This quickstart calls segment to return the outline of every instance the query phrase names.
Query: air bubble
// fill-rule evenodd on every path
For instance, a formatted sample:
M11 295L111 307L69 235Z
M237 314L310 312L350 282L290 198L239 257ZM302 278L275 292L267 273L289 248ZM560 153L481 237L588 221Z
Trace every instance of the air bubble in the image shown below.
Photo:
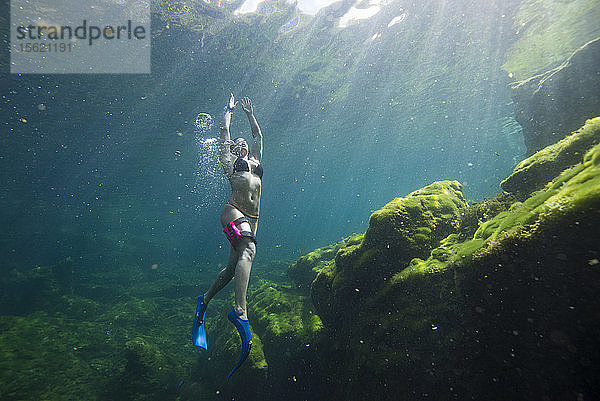
M214 207L222 203L226 200L226 178L223 172L219 159L220 144L218 138L210 136L210 131L213 124L213 118L207 113L199 113L196 118L194 124L195 141L198 154L198 160L196 170L196 180L193 192L198 195L197 208Z
M195 121L195 128L197 133L200 132L203 134L209 133L207 132L211 130L213 124L213 120L211 115L207 113L199 113L196 118Z

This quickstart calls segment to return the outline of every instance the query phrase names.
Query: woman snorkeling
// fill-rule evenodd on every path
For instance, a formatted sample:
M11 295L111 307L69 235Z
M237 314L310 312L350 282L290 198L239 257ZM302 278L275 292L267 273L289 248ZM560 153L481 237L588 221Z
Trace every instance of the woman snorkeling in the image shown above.
M259 215L262 177L263 171L260 163L262 156L262 134L255 117L253 107L249 98L244 97L241 102L242 109L247 115L254 140L251 153L246 141L242 138L231 140L229 129L233 112L237 105L233 94L230 94L229 102L225 107L220 136L220 162L231 185L232 193L221 213L221 223L225 234L231 245L229 259L227 265L219 274L206 293L198 297L198 303L192 331L194 345L207 349L205 322L205 314L208 303L235 276L235 305L228 318L238 330L242 343L242 351L239 361L229 374L228 379L242 364L250 352L252 341L247 315L246 295L252 263L256 252L256 233Z

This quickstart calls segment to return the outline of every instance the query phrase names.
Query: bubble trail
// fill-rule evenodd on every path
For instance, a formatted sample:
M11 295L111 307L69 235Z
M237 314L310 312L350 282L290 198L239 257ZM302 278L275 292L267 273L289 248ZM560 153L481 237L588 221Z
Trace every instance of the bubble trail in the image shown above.
M211 136L211 131L213 124L213 120L209 113L199 113L195 119L194 126L196 148L198 152L198 160L196 168L196 181L194 187L193 192L199 195L196 208L213 207L221 204L225 198L226 179L219 161L219 151L220 146L218 138Z

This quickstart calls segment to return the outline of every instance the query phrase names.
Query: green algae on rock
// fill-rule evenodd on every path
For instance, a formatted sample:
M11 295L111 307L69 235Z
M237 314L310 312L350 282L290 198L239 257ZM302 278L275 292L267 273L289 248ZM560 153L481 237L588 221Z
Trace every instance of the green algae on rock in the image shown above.
M0 316L0 400L48 399L83 399L96 400L101 399L100 394L108 383L107 377L122 366L118 358L107 358L104 351L93 348L102 343L104 334L97 325L76 322L46 313L38 311L25 316Z
M364 235L353 235L333 244L316 249L307 254L302 256L288 268L287 273L290 278L300 287L309 290L311 284L314 280L319 272L326 268L330 267L334 262L335 256L339 249L343 247L360 243Z
M370 294L378 289L390 278L400 270L414 257L427 257L433 248L437 247L441 240L457 229L460 217L467 204L461 191L463 186L457 181L440 181L413 192L403 198L397 198L372 214L363 241L346 245L337 252L335 263L322 270L313 283L311 297L319 314L326 324L341 321L344 316L352 314L353 310L362 294ZM346 304L350 298L355 301Z
M511 205L517 201L516 197L509 193L504 192L498 194L492 198L487 198L481 201L473 203L466 209L463 212L460 219L458 233L460 240L467 240L472 238L475 232L482 223L491 219L501 212L509 209Z
M430 273L445 269L451 266L463 266L479 253L489 251L497 246L508 237L512 242L516 239L534 235L535 231L553 222L564 220L568 212L575 210L585 210L600 202L600 169L598 165L600 158L600 145L596 145L585 154L581 163L566 169L543 189L533 194L523 202L515 202L509 210L500 213L490 220L483 223L475 233L472 239L465 241L459 241L457 235L452 235L442 241L442 246L434 250L428 260L413 259L408 267L394 277L394 280L406 279L412 275L417 274ZM547 153L543 150L540 159Z
M600 143L600 116L586 121L585 125L567 137L552 145L545 148L519 163L515 168L512 174L501 183L502 190L519 196L524 197L541 188L567 168L581 162L586 152L593 146Z
M252 304L251 313L256 330L260 333L264 343L278 339L278 337L283 336L290 340L296 341L303 346L306 342L310 342L311 337L318 333L322 327L319 317L315 314L307 296L288 286L271 282L266 282L250 292L249 299Z
M253 328L260 337L262 341L264 352L269 367L268 380L269 385L276 389L276 393L290 395L309 392L315 394L323 394L321 379L329 375L330 367L323 361L319 345L321 343L323 324L304 288L296 288L294 284L276 283L269 281L264 281L249 292L249 315Z
M364 246L370 248L377 247L390 249L394 247L396 255L416 255L426 253L443 238L457 228L457 224L461 209L465 208L467 204L462 193L462 185L457 181L440 181L411 193L404 198L397 198L387 204L381 209L373 213L369 221L369 227L365 233Z
M600 231L600 145L596 145L585 154L580 163L566 169L540 191L489 218L471 235L452 233L441 240L426 259L414 258L405 264L397 263L398 272L379 286L366 287L356 277L357 267L368 263L370 271L376 272L385 261L361 259L364 243L339 250L333 267L320 272L312 287L312 296L323 319L327 345L324 358L333 364L343 364L343 371L333 371L331 381L344 384L335 388L333 399L343 399L350 394L377 394L384 397L391 391L413 394L445 394L444 398L480 399L497 392L507 399L530 399L542 389L553 388L562 394L589 393L595 385L595 372L589 369L600 362L600 353L597 347L600 273L596 267L600 252L597 241ZM525 371L540 372L523 383L522 375ZM522 383L513 389L502 388L501 383ZM410 380L396 380L410 376Z
M303 292L288 285L265 282L249 293L249 301L252 306L249 311L254 328L262 340L266 359L272 372L278 372L270 376L275 377L287 371L290 375L301 370L299 365L306 354L311 352L310 346L319 334L323 326L321 321L308 297Z
M166 354L155 344L151 340L140 337L135 337L125 343L124 352L126 363L125 368L121 375L119 385L121 394L129 394L130 397L136 397L141 398L140 395L153 396L167 396L169 387L175 386L178 379L176 365L172 359Z

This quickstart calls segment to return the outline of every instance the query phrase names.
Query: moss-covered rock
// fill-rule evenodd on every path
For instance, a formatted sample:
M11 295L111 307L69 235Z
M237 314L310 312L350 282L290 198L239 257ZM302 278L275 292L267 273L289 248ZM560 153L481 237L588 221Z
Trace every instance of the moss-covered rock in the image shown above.
M440 181L411 193L404 198L397 198L372 214L363 241L350 243L340 249L336 255L335 264L326 266L318 275L312 286L311 296L319 314L327 324L337 324L353 313L361 294L371 294L379 288L414 257L427 257L442 239L457 229L462 210L468 206L461 192L462 186L456 181ZM349 302L350 298L357 302Z
M517 201L516 197L510 193L502 192L491 198L487 198L481 201L470 204L468 208L464 209L461 215L459 223L458 234L461 240L471 239L476 231L482 223L491 219L501 212L509 209L511 205Z
M365 234L364 247L373 248L390 249L393 255L400 258L399 262L410 256L427 254L439 241L457 228L460 212L467 204L462 193L462 185L456 181L440 181L413 192L404 198L397 198L387 204L381 209L372 214L369 223L369 227Z
M599 313L600 269L598 241L600 233L600 145L596 145L585 154L581 163L566 169L545 187L522 202L516 202L507 210L495 213L470 236L457 232L449 235L424 259L414 258L378 288L365 294L359 286L353 291L341 291L336 285L353 283L349 278L357 267L345 265L340 271L336 257L336 268L322 271L313 285L313 298L326 299L335 313L325 313L326 357L334 365L341 364L345 369L332 372L330 381L338 384L329 396L339 400L359 394L376 394L378 398L392 399L389 394L411 394L420 399L432 394L441 399L530 399L542 395L547 398L592 397L596 390L596 378L600 354L596 339L600 334Z
M252 304L251 314L256 329L260 334L264 343L283 340L297 343L293 346L299 345L304 346L310 342L311 338L319 332L322 327L321 319L316 315L308 297L297 290L287 285L270 282L266 282L250 292L249 299ZM275 349L283 349L276 345Z
M253 323L253 328L262 340L264 353L269 369L269 383L279 388L279 392L294 391L303 385L310 386L311 378L320 368L320 358L316 352L315 343L323 327L322 323L305 291L290 285L273 283L268 281L263 283L249 293L249 316Z
M545 147L559 141L583 125L587 119L600 115L600 36L587 43L580 43L581 47L565 60L561 65L546 72L516 83L512 85L512 96L514 103L516 119L522 127L528 154L532 154Z
M517 165L511 175L500 184L504 191L512 193L523 198L535 191L540 189L567 168L581 162L586 152L593 146L600 143L600 116L587 121L585 125L567 137L552 145L548 146Z
M522 202L515 202L509 210L500 213L482 224L471 239L462 242L457 235L450 235L441 242L441 246L433 251L428 259L424 260L417 258L413 259L408 267L394 277L391 283L420 274L433 273L451 267L463 266L471 262L478 254L487 252L506 238L518 238L530 236L538 229L546 224L563 220L565 214L573 210L589 210L591 206L600 202L600 145L596 145L586 153L581 163L565 170L542 190L538 191Z
M72 293L73 287L72 283L73 277L73 262L71 258L65 258L53 265L43 266L38 266L26 271L20 271L12 268L7 275L0 277L0 314L20 315L42 309L47 310L59 310L63 308L63 302L62 295Z
M123 363L118 356L108 355L110 351L103 342L105 337L101 326L86 322L77 322L58 316L52 316L44 312L36 312L25 316L0 316L0 400L13 400L36 399L42 400L59 399L84 399L95 400L102 399L101 395L108 384L110 375L123 368Z
M125 368L119 379L118 388L118 397L125 397L129 399L151 399L161 397L167 397L175 386L178 380L176 365L173 360L155 344L151 340L140 337L135 337L125 343L123 352L126 360Z
M348 245L355 245L361 242L364 235L353 235L333 244L316 249L307 254L302 256L288 268L287 273L290 278L297 284L299 288L304 288L308 291L312 282L320 271L331 266L334 262L335 256L339 249Z

